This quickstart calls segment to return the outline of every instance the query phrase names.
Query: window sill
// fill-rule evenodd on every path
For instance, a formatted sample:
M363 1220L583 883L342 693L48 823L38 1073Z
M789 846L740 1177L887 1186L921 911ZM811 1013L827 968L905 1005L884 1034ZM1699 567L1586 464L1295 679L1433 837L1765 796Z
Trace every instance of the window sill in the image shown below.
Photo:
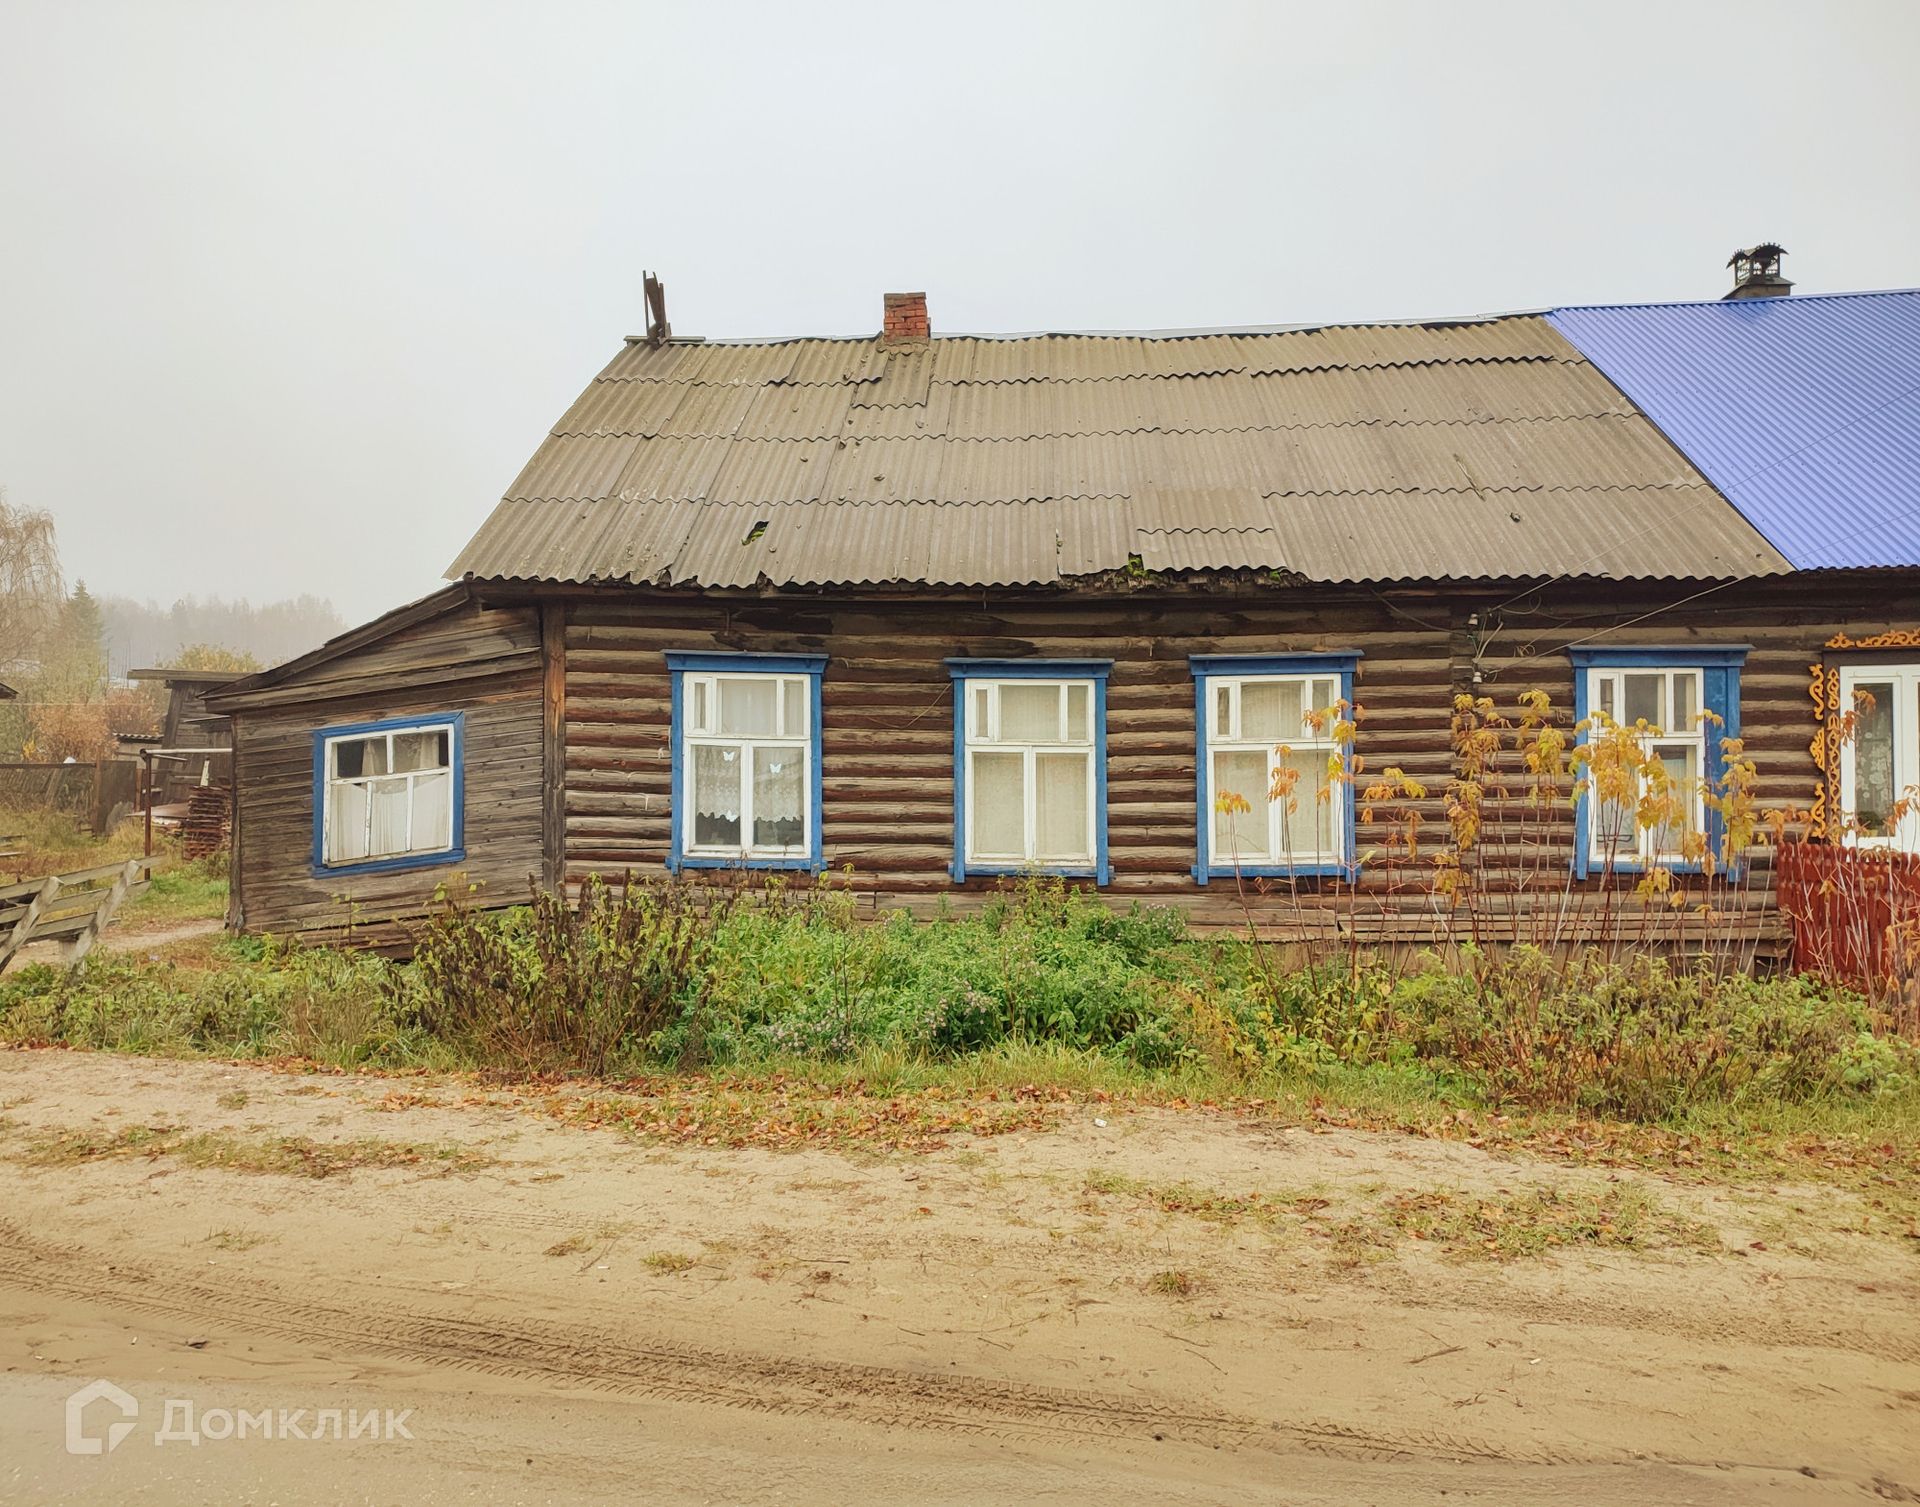
M955 882L976 878L1020 877L1025 876L1088 879L1104 884L1108 880L1094 865L1064 866L1033 864L979 864L968 862L961 866L954 866L953 875Z
M1677 875L1697 875L1705 872L1705 865L1696 861L1624 860L1614 859L1610 866L1603 860L1590 860L1582 877L1589 879L1605 878L1608 874L1619 875L1642 876L1654 869L1664 869Z
M729 869L784 871L823 871L826 866L823 860L806 856L786 858L760 857L741 855L676 855L669 856L666 866L670 872L691 869L714 870Z
M310 866L313 876L319 878L351 877L387 873L393 873L453 865L466 861L464 847L446 850L341 864L323 864Z
M1349 879L1353 877L1352 866L1341 860L1283 865L1260 864L1256 865L1193 867L1190 871L1197 884L1204 886L1214 880L1250 879L1289 878L1336 878Z

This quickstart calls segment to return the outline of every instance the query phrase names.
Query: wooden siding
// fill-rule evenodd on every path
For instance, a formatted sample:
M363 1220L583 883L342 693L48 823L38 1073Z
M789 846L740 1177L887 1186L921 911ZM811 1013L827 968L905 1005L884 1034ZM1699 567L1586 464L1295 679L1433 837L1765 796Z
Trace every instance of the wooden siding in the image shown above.
M299 933L313 940L334 940L346 933L380 944L398 939L397 920L421 913L438 885L453 878L479 885L480 903L515 904L543 874L542 819L546 758L539 609L525 605L487 607L467 603L311 668L287 682L248 694L246 706L233 713L239 766L234 869L236 922L252 932ZM463 711L465 862L382 874L318 877L311 872L313 821L313 733L328 725Z
M1188 654L1360 651L1355 700L1366 710L1359 747L1371 772L1397 765L1430 792L1417 806L1431 841L1444 837L1452 694L1477 689L1511 715L1520 692L1543 688L1570 722L1574 686L1567 646L1605 630L1607 644L1752 645L1741 683L1744 734L1759 764L1762 804L1806 807L1814 790L1808 669L1834 631L1878 632L1911 600L1899 584L1827 581L1718 588L1697 606L1674 605L1699 588L1562 585L1527 593L1398 590L1391 596L1280 589L1166 597L817 600L638 592L581 596L570 603L564 641L565 878L659 870L670 839L670 648L823 652L824 859L879 906L979 903L996 881L952 882L952 690L942 661L952 655L1112 658L1108 734L1110 898L1181 903L1199 924L1240 924L1244 915L1232 881L1194 882L1196 730ZM1421 864L1419 873L1374 871L1357 906L1319 885L1302 902L1269 894L1252 902L1264 924L1319 907L1361 931L1443 930ZM1528 865L1566 868L1574 850L1572 812L1529 823L1527 840L1485 852L1482 885L1495 892ZM1377 849L1390 836L1384 810L1356 831L1359 851ZM1770 877L1761 863L1741 904L1764 912Z

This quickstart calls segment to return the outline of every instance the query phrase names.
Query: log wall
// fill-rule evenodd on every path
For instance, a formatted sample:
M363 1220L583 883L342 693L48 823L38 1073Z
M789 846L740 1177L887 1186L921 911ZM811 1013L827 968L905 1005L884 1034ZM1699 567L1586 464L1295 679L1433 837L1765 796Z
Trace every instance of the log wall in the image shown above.
M1355 698L1365 712L1358 748L1372 773L1395 765L1428 789L1426 800L1390 803L1356 829L1360 852L1382 851L1407 809L1418 810L1431 848L1444 838L1453 694L1489 694L1510 715L1522 690L1545 689L1569 725L1574 691L1568 645L1604 631L1607 644L1752 645L1742 682L1744 734L1760 765L1762 804L1807 807L1814 791L1808 670L1833 632L1876 632L1917 611L1899 584L1797 580L1709 590L1696 605L1676 605L1699 587L1546 587L1519 597L1492 591L1353 593L1276 589L1071 600L1007 595L826 601L633 593L577 597L565 609L564 878L658 870L670 847L670 648L823 652L823 856L878 908L976 904L1000 885L988 878L952 883L952 688L942 661L950 656L1109 658L1108 815L1113 899L1180 903L1198 924L1244 925L1249 904L1263 927L1321 926L1352 932L1458 934L1430 893L1431 859L1372 865L1358 897L1317 881L1249 893L1229 881L1194 882L1196 733L1188 654L1360 651ZM1528 904L1594 908L1563 883L1574 848L1571 809L1532 814L1518 798L1492 814L1478 878L1488 910L1513 909L1517 881L1531 873ZM1767 903L1771 878L1763 862L1722 902L1777 942ZM1606 902L1607 925L1624 902Z
M1707 588L1677 582L1630 588L1564 583L1515 596L1511 589L1347 591L1246 584L1180 591L1152 588L1101 598L1018 593L816 597L631 590L484 588L480 599L398 629L234 705L239 785L234 908L245 928L337 937L350 916L363 931L421 911L449 873L436 868L340 881L310 874L312 732L321 725L459 710L467 713L465 875L486 903L517 903L531 878L577 886L592 874L658 873L670 849L670 650L823 652L823 849L828 864L873 910L979 906L1005 883L988 878L952 882L952 688L943 661L951 656L1110 658L1108 745L1109 900L1180 904L1198 926L1258 924L1267 931L1413 940L1461 935L1464 922L1431 894L1432 853L1444 844L1453 695L1488 694L1510 715L1522 691L1544 689L1570 724L1574 676L1566 650L1575 643L1751 645L1741 684L1745 741L1759 764L1761 805L1807 808L1815 790L1809 669L1837 631L1861 637L1920 625L1920 599L1900 580L1860 576ZM1196 734L1188 655L1355 651L1367 773L1396 765L1427 788L1424 800L1388 802L1356 828L1359 852L1375 855L1357 892L1330 881L1197 884L1194 879ZM1575 915L1575 929L1618 925L1629 899L1596 900L1566 879L1575 835L1569 806L1533 813L1519 799L1493 804L1475 878L1491 940L1535 931L1542 906ZM1778 943L1764 859L1722 903L1742 918L1712 925ZM1413 863L1382 858L1407 809L1421 817L1426 848ZM1691 924L1692 906L1661 926L1676 936Z

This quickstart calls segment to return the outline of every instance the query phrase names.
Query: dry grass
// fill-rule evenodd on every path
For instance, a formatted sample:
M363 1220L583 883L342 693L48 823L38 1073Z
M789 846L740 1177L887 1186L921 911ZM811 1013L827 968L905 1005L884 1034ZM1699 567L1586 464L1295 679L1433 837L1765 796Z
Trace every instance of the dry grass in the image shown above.
M246 1252L267 1243L269 1237L253 1232L230 1228L221 1228L210 1232L202 1242L217 1249L232 1252Z
M1580 1248L1641 1252L1682 1251L1711 1255L1724 1252L1724 1243L1714 1227L1672 1211L1646 1190L1630 1183L1611 1183L1599 1189L1543 1187L1476 1194L1459 1190L1385 1191L1375 1188L1345 1190L1337 1203L1322 1190L1222 1192L1182 1183L1159 1184L1098 1170L1085 1175L1086 1194L1134 1199L1164 1212L1228 1225L1249 1221L1273 1228L1286 1227L1325 1242L1336 1263L1347 1265L1385 1258L1411 1240L1452 1257L1514 1260Z
M0 808L0 831L13 839L3 845L16 855L0 861L0 872L9 882L91 868L138 856L143 852L144 834L140 823L129 820L104 837L94 837L69 815L38 808Z
M548 1112L565 1123L616 1128L642 1139L700 1145L738 1147L928 1150L943 1147L955 1136L995 1136L1016 1131L1045 1129L1057 1121L1062 1105L1026 1098L932 1088L881 1095L851 1083L837 1092L779 1078L752 1082L664 1076L623 1082L619 1094L555 1094L545 1101Z
M76 1130L33 1137L13 1151L12 1159L36 1168L57 1168L131 1157L164 1158L188 1168L323 1178L364 1168L426 1167L445 1172L469 1172L494 1164L494 1159L455 1145L432 1146L367 1139L326 1143L299 1136L260 1138L236 1136L220 1132L191 1132L180 1126L129 1126L109 1136Z

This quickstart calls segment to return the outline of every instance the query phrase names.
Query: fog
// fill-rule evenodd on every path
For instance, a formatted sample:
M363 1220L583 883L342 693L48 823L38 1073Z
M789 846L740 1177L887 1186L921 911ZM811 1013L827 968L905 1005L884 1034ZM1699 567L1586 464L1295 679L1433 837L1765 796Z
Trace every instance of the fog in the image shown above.
M874 331L884 290L926 288L936 331L1175 328L1484 312L1574 302L1717 297L1734 246L1777 238L1801 292L1920 284L1919 8L1908 4L1176 4L758 5L88 3L0 3L0 481L14 502L53 511L69 577L126 596L327 596L354 622L429 590L556 417L643 318L642 268L664 275L675 332L716 336Z

